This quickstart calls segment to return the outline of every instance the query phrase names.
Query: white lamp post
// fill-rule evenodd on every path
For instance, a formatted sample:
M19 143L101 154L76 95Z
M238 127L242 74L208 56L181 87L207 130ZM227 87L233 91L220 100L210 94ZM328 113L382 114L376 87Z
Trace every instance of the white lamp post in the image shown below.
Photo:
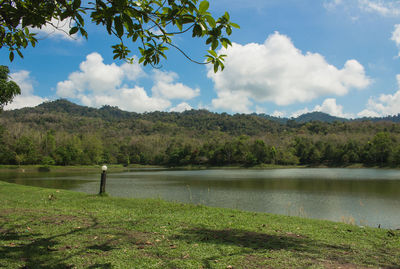
M102 168L101 180L100 185L100 190L99 194L101 194L105 193L106 177L107 166L105 165L103 165Z

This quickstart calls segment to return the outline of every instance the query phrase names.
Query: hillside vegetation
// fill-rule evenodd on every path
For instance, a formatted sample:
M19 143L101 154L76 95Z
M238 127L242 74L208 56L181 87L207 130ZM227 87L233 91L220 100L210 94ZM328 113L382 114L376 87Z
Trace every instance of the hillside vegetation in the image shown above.
M376 119L348 120L333 117L319 112L306 114L294 119L275 118L267 115L214 113L204 110L193 110L180 113L174 112L154 112L141 114L123 111L115 107L106 106L99 109L80 106L65 100L44 103L36 107L4 112L0 114L0 164L23 164L62 165L93 164L107 163L112 164L130 164L134 163L172 166L189 165L208 165L212 166L235 165L253 166L267 164L344 166L359 163L369 166L400 166L400 123L396 122L396 117Z

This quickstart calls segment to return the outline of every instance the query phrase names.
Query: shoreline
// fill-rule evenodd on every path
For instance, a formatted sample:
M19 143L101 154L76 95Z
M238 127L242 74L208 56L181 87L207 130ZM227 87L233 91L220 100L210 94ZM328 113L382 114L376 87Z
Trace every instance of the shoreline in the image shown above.
M252 166L241 166L237 165L225 166L215 166L193 165L171 167L167 166L147 165L143 165L137 164L125 166L117 164L107 165L111 172L121 172L133 169L155 169L178 170L210 170L227 169L225 170L233 169L247 169L251 170L264 169L266 170L271 169L282 169L305 168L322 168L333 169L337 168L360 169L400 169L399 167L365 166L361 164L354 164L346 166L335 166L319 165L315 166L309 165L274 165L272 164ZM64 166L58 166L54 165L50 166L38 165L0 165L0 172L50 172L76 172L78 173L83 172L96 173L101 171L101 165L86 165Z

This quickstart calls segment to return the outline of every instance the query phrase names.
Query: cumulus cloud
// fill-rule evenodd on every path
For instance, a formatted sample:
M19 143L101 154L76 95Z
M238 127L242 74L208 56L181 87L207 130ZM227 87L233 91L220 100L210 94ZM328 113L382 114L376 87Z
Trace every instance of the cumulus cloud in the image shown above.
M149 77L137 63L131 64L125 63L121 65L111 64L105 64L101 55L95 52L87 55L86 60L79 65L79 71L74 72L69 75L67 80L57 83L57 95L64 98L71 98L79 100L84 105L96 107L107 105L117 106L123 110L139 112L167 110L171 105L171 99L181 99L186 100L191 99L199 95L200 90L191 88L181 83L177 82L178 77L177 73L156 71L151 77L154 82L152 90L152 96L149 96L145 89L137 85L137 79L144 77ZM182 109L182 106L178 108Z
M282 111L275 110L272 114L272 116L282 118L286 116L286 112Z
M182 112L187 110L191 110L192 108L188 103L184 102L181 103L174 107L170 109L170 112Z
M328 98L323 101L322 105L317 105L314 109L314 111L318 111L326 113L331 115L334 116L345 118L350 118L354 115L348 113L344 113L343 110L343 106L336 103L336 99L332 98Z
M336 99L332 98L326 98L321 105L316 105L311 111L307 108L294 112L291 116L292 117L297 117L303 114L311 112L323 112L329 114L329 115L344 118L352 118L353 116L352 114L346 113L343 112L343 106L336 103Z
M360 117L378 117L390 115L396 115L400 113L400 74L396 76L399 90L393 94L382 94L377 98L372 97L369 99L365 110L361 111L358 115Z
M212 105L217 109L225 109L237 112L249 112L253 102L271 102L283 106L301 102L306 102L325 95L346 95L351 88L364 89L372 82L365 74L364 67L355 60L348 60L342 69L337 68L326 61L322 55L310 52L304 53L297 49L288 37L275 31L263 44L252 43L244 45L233 43L233 46L219 52L227 55L224 72L214 73L209 66L208 77L213 80L215 89L217 93L217 98L212 100Z
M30 72L25 70L21 70L21 71L10 74L11 79L18 84L21 90L21 95L16 96L11 103L5 106L4 109L7 110L17 109L25 107L33 107L38 105L49 99L34 95L34 80L30 76Z
M155 84L152 89L153 94L164 97L168 99L182 99L187 100L192 99L200 94L200 88L193 89L181 83L174 83L180 77L174 72L164 72L156 70L154 73L154 78Z
M157 111L161 111L167 109L172 104L167 100L160 98L149 97L143 87L135 87L133 88L123 88L116 90L112 90L106 94L102 93L98 94L97 93L93 93L86 95L78 95L78 97L84 105L94 107L98 107L104 105L118 106L121 110L140 112Z
M398 24L394 26L394 30L392 34L391 40L393 40L400 49L400 24ZM400 51L398 55L399 57L400 55Z
M72 35L68 35L71 28L76 24L70 20L72 19L68 18L63 20L62 21L54 18L53 17L49 24L47 23L40 28L31 28L32 32L40 34L40 38L47 38L47 37L56 39L59 38L70 41L79 41L79 42L83 40L81 37L76 34Z

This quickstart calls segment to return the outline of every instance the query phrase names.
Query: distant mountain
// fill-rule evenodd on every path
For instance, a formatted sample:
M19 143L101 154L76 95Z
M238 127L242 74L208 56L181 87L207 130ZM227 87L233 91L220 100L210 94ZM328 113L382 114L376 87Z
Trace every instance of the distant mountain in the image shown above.
M225 113L216 113L205 110L193 110L181 112L159 112L139 113L123 111L117 107L107 105L100 108L93 108L79 105L64 99L57 99L59 100L45 102L35 107L25 108L9 111L5 111L1 114L11 114L15 117L31 113L37 114L58 113L64 113L73 116L77 116L93 118L101 118L107 120L143 119L153 121L161 120L168 122L172 122L179 118L180 123L186 127L191 126L193 120L202 122L209 127L215 130L227 129L227 125L232 129L235 128L243 129L244 126L249 127L262 122L255 123L257 118L261 118L270 122L274 122L283 125L296 123L301 124L314 121L318 121L328 123L332 123L336 121L341 122L365 121L378 122L383 121L400 123L400 115L383 117L366 117L355 119L348 119L334 116L321 112L313 112L304 114L294 118L286 118L276 117L265 114L236 114L232 115ZM230 118L239 119L242 123L237 126L235 124L226 124ZM249 124L243 124L243 119L253 122ZM265 124L261 124L264 128L266 128Z
M289 119L284 117L280 118L282 117L277 117L265 114L264 113L260 114L253 113L252 115L264 118L272 121L277 122L281 124L286 124Z
M366 117L355 119L353 120L356 121L369 121L374 122L385 121L399 123L400 121L400 114L395 115L397 116L392 115L394 116L378 117Z
M308 113L298 116L299 117L293 119L295 122L300 123L304 123L312 121L319 121L323 122L332 123L336 121L343 122L348 122L349 120L347 119L329 115L329 114L321 112L310 112L312 113Z
M158 111L145 113L141 113L129 112L121 110L117 107L107 106L100 108L92 108L78 105L64 99L47 102L41 104L33 108L28 108L6 111L0 114L0 121L22 122L30 125L35 128L44 128L51 129L59 128L73 132L78 132L84 130L101 129L107 126L113 126L119 130L134 130L138 133L143 134L147 134L161 132L167 132L172 133L184 130L201 133L207 133L208 131L225 133L231 135L253 135L280 131L284 126L275 121L263 118L256 115L240 114L231 115L226 113L216 113L205 110L192 110L181 112L162 112Z

